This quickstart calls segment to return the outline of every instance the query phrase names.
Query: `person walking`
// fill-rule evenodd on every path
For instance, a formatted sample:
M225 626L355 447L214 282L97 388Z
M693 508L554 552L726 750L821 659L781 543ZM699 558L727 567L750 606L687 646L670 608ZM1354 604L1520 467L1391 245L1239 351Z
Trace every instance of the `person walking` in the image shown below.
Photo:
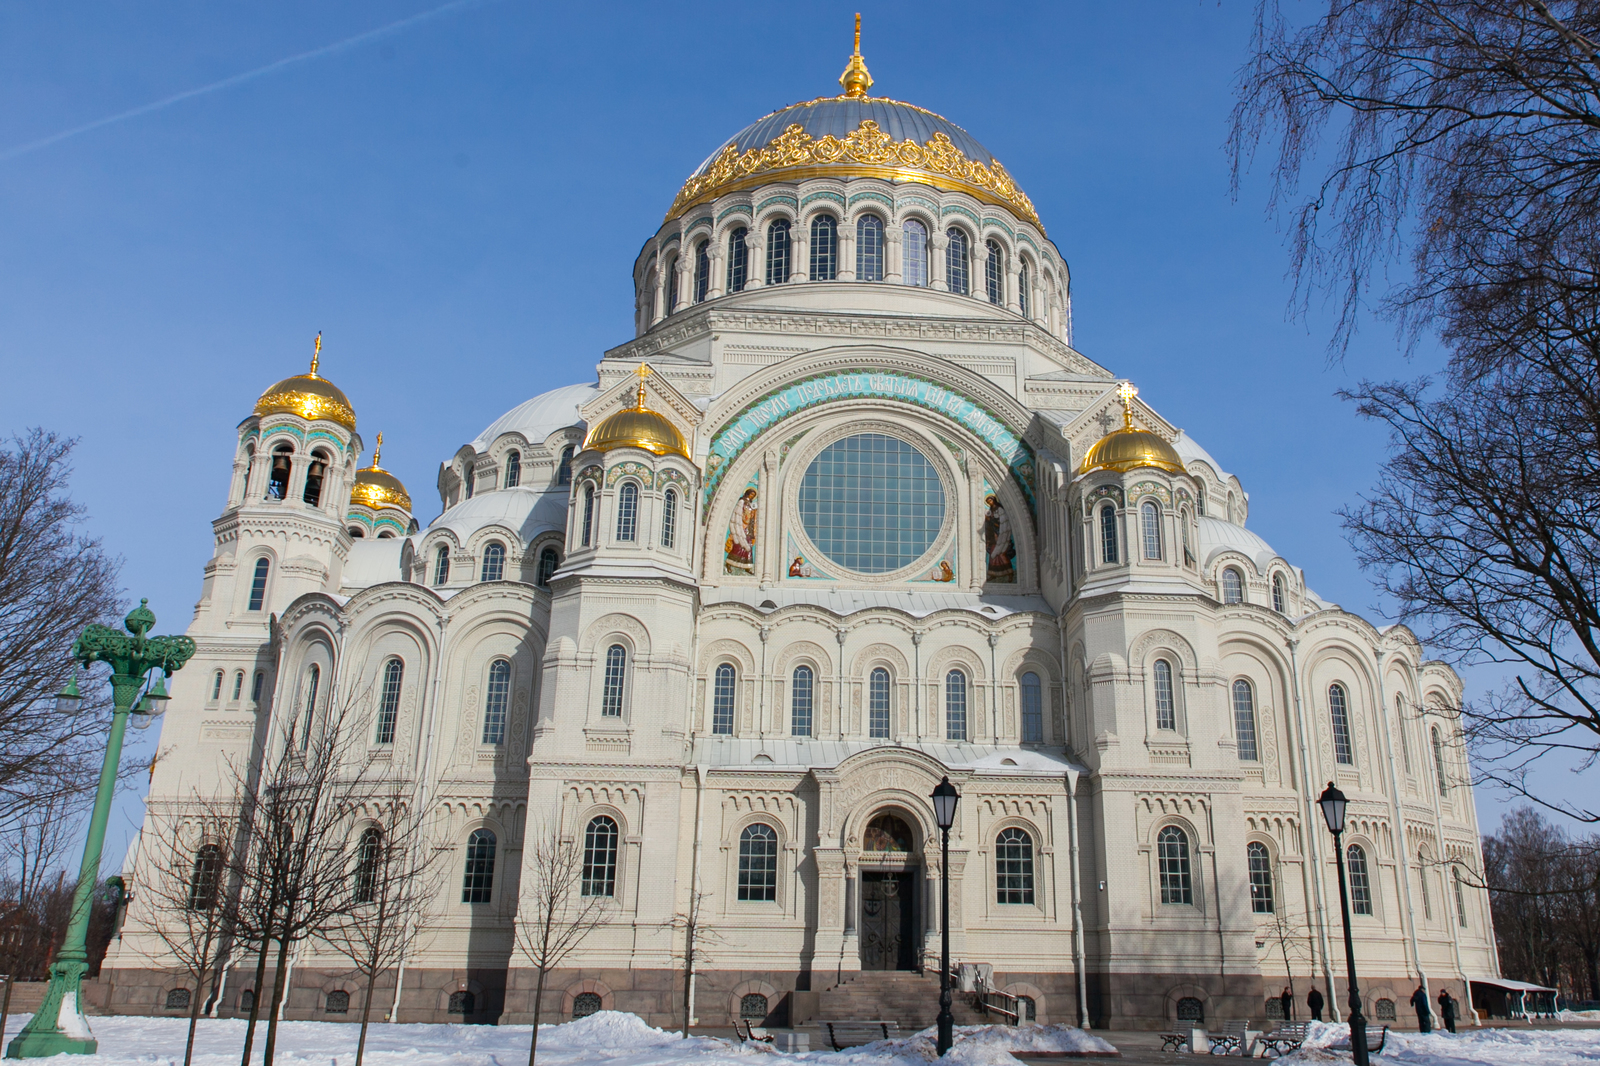
M1426 1034L1432 1032L1432 1023L1429 997L1423 985L1419 984L1409 1000L1416 1012L1420 1032Z
M1285 987L1282 992L1280 998L1283 1019L1286 1023L1292 1020L1293 996L1289 987Z
M1322 1010L1324 1003L1323 996L1313 984L1307 996L1307 1004L1313 1021L1321 1022L1322 1018Z
M1452 1034L1457 1033L1456 1026L1457 1011L1456 1002L1446 989L1442 988L1439 995L1440 1016L1447 1031Z

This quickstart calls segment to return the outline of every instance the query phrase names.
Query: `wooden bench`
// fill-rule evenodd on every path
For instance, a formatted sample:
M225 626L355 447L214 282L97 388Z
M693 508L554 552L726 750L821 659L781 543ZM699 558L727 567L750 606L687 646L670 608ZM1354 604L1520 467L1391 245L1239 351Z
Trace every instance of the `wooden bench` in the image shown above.
M1252 1049L1246 1046L1246 1039L1249 1023L1247 1019L1241 1020L1235 1019L1226 1022L1220 1032L1208 1035L1211 1043L1211 1055L1233 1055L1248 1056Z
M1280 1026L1273 1031L1260 1037L1258 1042L1262 1047L1272 1050L1281 1055L1300 1048L1307 1036L1308 1023L1293 1023Z
M1190 1036L1189 1032L1162 1032L1158 1034L1162 1040L1162 1050L1168 1052L1187 1052Z
M898 1038L900 1034L898 1021L866 1020L848 1020L844 1021L824 1021L817 1023L825 1029L834 1050L865 1045L881 1040Z
M740 1019L735 1024L736 1033L742 1041L752 1041L770 1043L774 1042L774 1036L764 1028L755 1026L749 1021Z
M1381 1053L1385 1044L1389 1027L1385 1024L1376 1035L1369 1028L1366 1033L1366 1043L1369 1054ZM1342 1042L1338 1042L1328 1045L1332 1050L1351 1050L1351 1041L1347 1039Z

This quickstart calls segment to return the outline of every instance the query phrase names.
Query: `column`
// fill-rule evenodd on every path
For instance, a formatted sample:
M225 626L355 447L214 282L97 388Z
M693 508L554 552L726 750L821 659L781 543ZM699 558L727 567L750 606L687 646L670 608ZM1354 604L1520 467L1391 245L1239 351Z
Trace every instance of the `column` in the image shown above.
M667 276L666 272L668 263L666 258L658 255L658 259L653 288L651 295L651 305L648 321L651 326L661 321L665 314L665 307Z
M708 300L724 295L726 287L726 264L727 242L713 240L708 247L709 273L707 295Z
M752 223L746 236L747 256L747 272L746 289L759 288L765 284L766 248L766 239L764 231L759 232Z
M685 247L680 249L677 261L677 270L675 279L677 298L677 307L681 309L686 308L691 304L693 293L694 263L695 255L692 247Z
M791 228L791 246L792 266L790 282L803 282L809 280L809 228L797 221Z
M838 250L839 258L836 276L839 281L856 281L856 262L855 253L856 235L854 225L841 220L838 229Z
M903 279L903 229L901 225L893 222L885 224L886 253L885 272L885 282L900 283Z
M1020 297L1020 258L1013 252L1007 252L1005 260L1005 285L1004 302L1007 309L1015 313L1021 314Z
M946 252L949 240L944 232L935 231L930 234L928 241L929 269L929 287L941 291L949 291L949 286L946 267Z

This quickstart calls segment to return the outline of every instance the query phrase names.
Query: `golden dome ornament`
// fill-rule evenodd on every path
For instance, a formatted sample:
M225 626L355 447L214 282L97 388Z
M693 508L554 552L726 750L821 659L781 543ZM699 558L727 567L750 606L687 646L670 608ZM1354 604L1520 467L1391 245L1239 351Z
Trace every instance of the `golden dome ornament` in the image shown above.
M591 428L582 450L606 451L621 447L635 447L657 455L676 454L690 458L682 435L665 416L645 407L645 378L654 371L646 364L642 364L635 370L639 378L634 406L613 413Z
M855 18L854 50L839 81L844 91L843 97L868 99L868 92L873 84L873 79L868 71L860 52L861 29L861 15L857 11Z
M308 373L279 381L262 394L253 411L258 416L281 413L292 414L309 421L330 421L354 432L356 425L356 415L345 394L317 372L320 360L321 334L319 330L314 343L314 352Z
M374 510L380 510L387 507L400 509L409 513L413 504L401 480L379 466L383 434L379 432L376 438L376 444L371 466L357 470L351 492L351 504L365 506Z
M1156 433L1134 428L1132 416L1132 402L1139 392L1130 382L1123 382L1115 392L1123 407L1124 426L1103 437L1088 450L1080 467L1080 475L1099 470L1126 471L1138 468L1157 468L1172 473L1186 473L1181 458L1171 444Z

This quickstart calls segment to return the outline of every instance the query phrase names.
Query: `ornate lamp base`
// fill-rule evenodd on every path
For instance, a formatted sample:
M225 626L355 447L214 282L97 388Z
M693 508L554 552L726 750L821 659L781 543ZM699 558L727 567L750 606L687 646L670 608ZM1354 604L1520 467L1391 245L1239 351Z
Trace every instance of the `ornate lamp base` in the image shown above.
M82 962L62 961L52 967L50 984L38 1011L6 1049L5 1057L9 1059L43 1058L63 1054L95 1054L98 1047L79 1002L82 975L86 968Z

